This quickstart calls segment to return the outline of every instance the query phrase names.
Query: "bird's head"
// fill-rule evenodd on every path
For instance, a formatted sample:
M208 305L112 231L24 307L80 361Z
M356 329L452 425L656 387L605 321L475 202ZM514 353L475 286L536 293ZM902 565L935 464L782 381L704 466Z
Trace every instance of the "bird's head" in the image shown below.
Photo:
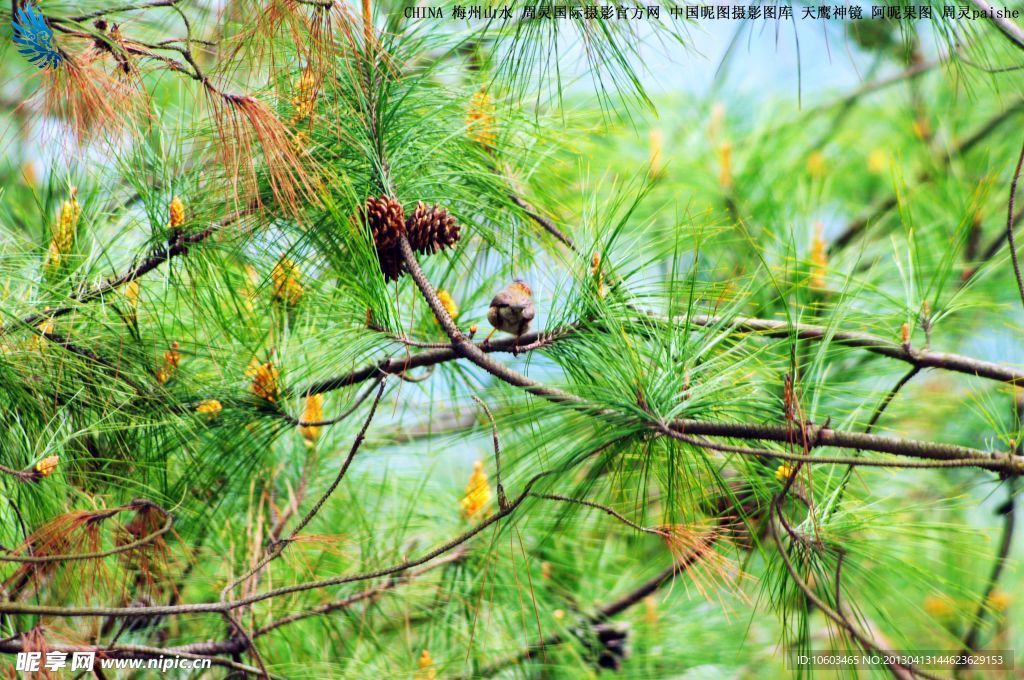
M528 284L526 284L524 280L520 278L516 278L509 286L509 289L513 291L518 292L527 296L532 296L532 291Z

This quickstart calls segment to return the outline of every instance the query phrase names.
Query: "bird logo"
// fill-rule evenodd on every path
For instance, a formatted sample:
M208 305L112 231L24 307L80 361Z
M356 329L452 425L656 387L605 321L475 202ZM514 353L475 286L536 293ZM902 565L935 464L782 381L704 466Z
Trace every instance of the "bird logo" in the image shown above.
M484 342L488 342L496 330L504 331L515 336L517 343L519 338L527 332L535 315L535 308L530 287L521 279L516 279L503 290L496 295L491 301L487 317L493 329Z
M30 2L20 7L16 8L13 17L13 40L18 50L26 59L39 68L56 68L63 60L61 53L55 48L53 40L54 35L52 30L37 6Z

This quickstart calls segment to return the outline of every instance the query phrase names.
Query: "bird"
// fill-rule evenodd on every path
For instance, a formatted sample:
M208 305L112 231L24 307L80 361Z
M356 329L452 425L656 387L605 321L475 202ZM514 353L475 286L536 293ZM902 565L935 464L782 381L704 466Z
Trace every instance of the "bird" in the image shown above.
M493 298L490 304L487 319L494 328L483 342L487 344L494 332L500 330L514 335L517 343L519 338L527 332L535 315L535 308L530 287L521 279L517 278Z

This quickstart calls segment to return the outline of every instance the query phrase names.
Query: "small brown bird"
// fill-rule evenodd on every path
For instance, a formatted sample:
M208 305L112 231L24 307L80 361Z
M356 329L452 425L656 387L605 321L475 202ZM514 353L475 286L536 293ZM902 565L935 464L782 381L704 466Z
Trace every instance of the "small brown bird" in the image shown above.
M488 313L488 320L494 328L484 341L486 343L497 329L514 335L517 339L527 332L535 314L535 308L530 287L521 279L516 279L492 299Z

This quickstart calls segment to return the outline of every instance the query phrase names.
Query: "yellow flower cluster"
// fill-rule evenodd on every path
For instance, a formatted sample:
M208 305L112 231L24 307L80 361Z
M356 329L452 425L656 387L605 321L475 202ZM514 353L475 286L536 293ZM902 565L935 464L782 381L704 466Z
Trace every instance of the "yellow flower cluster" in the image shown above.
M48 254L47 264L52 267L59 267L64 258L69 254L73 244L78 220L81 213L81 208L76 197L77 190L72 186L69 199L65 200L62 206L59 217L53 229Z
M1011 597L1005 592L1001 590L995 590L987 597L987 603L990 608L997 612L1003 612L1011 605Z
M252 379L251 390L255 395L272 402L276 401L279 396L279 374L272 362L261 363L254 357L246 371L246 375Z
M33 334L29 342L31 351L43 352L44 345L42 335L46 335L52 333L56 327L52 320L47 320L40 323L37 327L40 333L40 335Z
M202 401L197 405L196 412L203 415L206 415L209 420L213 420L219 415L222 410L222 404L218 400L212 399Z
M786 463L780 464L775 473L776 479L781 482L785 482L791 478L794 473L794 467Z
M823 237L823 227L820 222L815 225L815 234L812 242L810 258L811 269L810 274L810 285L814 288L824 288L826 278L828 262L827 247Z
M458 316L459 310L455 301L447 291L442 289L443 290L438 290L438 299L453 320Z
M880 148L876 148L870 152L867 161L868 171L873 174L881 174L885 172L889 166L889 156L886 151Z
M295 96L291 99L294 110L290 123L294 125L302 120L311 116L314 109L317 94L316 90L317 86L316 78L312 71L306 68L296 82L295 91Z
M162 366L156 370L156 378L159 383L164 384L171 379L179 366L181 361L181 356L178 342L174 341L168 350L164 353Z
M44 458L35 464L35 470L38 475L43 478L50 476L57 468L59 463L59 456L54 455Z
M954 612L954 608L947 597L933 594L930 594L924 598L922 605L926 613L936 618L942 618L950 616Z
M169 207L169 229L177 229L184 225L185 221L185 208L184 204L180 198L176 196L171 200Z
M293 135L291 141L293 150L297 154L304 154L308 151L310 143L310 138L305 130L300 130Z
M313 423L323 421L323 394L314 394L306 397L303 411L300 420L304 423ZM310 447L314 446L321 432L321 426L311 425L300 425L299 430L305 441L306 445Z
M661 128L652 128L649 133L649 174L652 179L657 179L663 176L665 171L663 157L664 136Z
M826 158L823 152L819 151L812 152L806 162L808 173L813 177L819 178L825 175L827 168Z
M465 495L460 504L463 517L467 519L473 519L482 514L491 498L491 489L482 461L476 461L465 491Z
M423 650L417 662L418 671L415 675L415 680L436 680L437 675L433 660L427 648Z
M275 265L272 271L272 276L275 299L290 305L297 305L303 294L303 287L299 280L301 277L301 273L294 262L287 258L281 258Z
M721 188L727 190L731 189L733 184L732 161L732 145L730 141L726 140L718 147L719 183Z
M140 290L140 285L137 280L133 280L126 285L123 292L125 298L131 308L135 309L138 305Z
M492 97L482 88L471 96L466 117L466 123L468 130L468 134L471 140L487 147L494 146L497 137L495 127L495 107Z

